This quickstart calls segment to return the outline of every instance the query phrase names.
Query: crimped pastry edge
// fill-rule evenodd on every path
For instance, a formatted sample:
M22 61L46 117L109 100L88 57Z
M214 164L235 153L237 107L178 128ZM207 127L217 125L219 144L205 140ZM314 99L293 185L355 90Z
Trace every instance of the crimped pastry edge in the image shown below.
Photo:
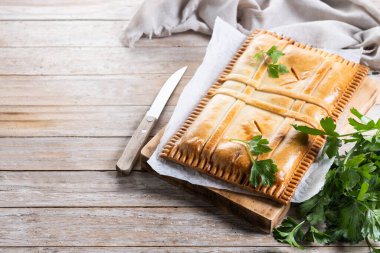
M324 56L333 57L341 63L353 68L359 66L354 76L340 97L335 103L332 112L332 118L336 121L342 113L357 89L364 80L369 69L364 66L345 59L338 55L316 48L311 47L310 45L297 42L290 38L282 36L266 30L256 30L248 36L227 66L220 75L218 79L209 89L207 93L188 117L179 129L169 140L160 153L160 157L198 170L199 171L241 187L256 194L273 199L283 204L287 204L293 195L304 174L314 161L325 142L325 138L320 136L314 137L309 149L302 158L296 168L294 169L290 178L283 187L283 190L278 189L280 185L274 185L271 187L260 187L254 188L249 183L249 174L242 173L238 170L233 170L229 168L213 166L208 170L203 169L209 165L198 160L193 161L189 164L186 157L182 154L178 154L179 151L175 152L175 155L170 155L176 143L182 136L206 106L209 101L212 97L210 90L214 90L222 86L224 78L231 72L233 67L236 62L245 51L254 37L260 34L268 34L278 39L287 41L294 46L314 52ZM198 165L203 163L203 167ZM198 164L194 167L192 164Z

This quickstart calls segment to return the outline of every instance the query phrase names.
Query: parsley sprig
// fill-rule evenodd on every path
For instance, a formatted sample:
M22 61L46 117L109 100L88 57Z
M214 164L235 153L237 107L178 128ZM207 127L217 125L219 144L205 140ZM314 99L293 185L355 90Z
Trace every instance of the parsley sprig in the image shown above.
M289 72L287 68L284 64L279 64L277 63L280 57L281 57L285 54L282 51L278 50L276 46L272 46L269 50L265 51L261 50L254 55L253 58L254 62L256 63L264 61L267 65L268 69L268 73L270 77L275 78L279 78L279 74L284 74Z
M332 118L326 118L320 121L323 130L302 126L294 125L295 129L303 133L313 135L327 135L327 141L322 153L335 158L334 164L327 173L325 185L317 195L302 203L299 208L299 215L303 219L297 220L289 217L282 222L281 226L275 229L273 233L277 240L299 248L303 248L302 244L306 242L331 243L341 241L356 243L363 240L367 242L372 252L380 253L380 249L376 249L370 241L380 241L380 119L375 121L363 115L353 108L351 111L355 118L349 118L349 124L356 130L352 133L340 135L336 131L336 126ZM352 143L352 148L343 154L337 153L342 143Z
M334 130L336 130L336 126L332 118L328 117L321 120L320 119L320 124L323 130L307 127L309 126L305 126L293 125L293 126L296 130L306 134L315 135L323 135L327 136L326 144L325 145L322 152L328 156L330 159L338 154L338 151L342 144L342 140L340 135Z
M241 140L237 139L233 139L230 141L241 143L246 146L252 162L252 165L250 175L250 183L255 187L259 186L260 184L264 186L272 186L276 179L275 175L277 171L277 167L272 159L268 159L258 160L257 157L262 154L270 152L272 149L268 146L269 142L267 139L262 138L261 134L256 136L252 137L252 139L248 141Z

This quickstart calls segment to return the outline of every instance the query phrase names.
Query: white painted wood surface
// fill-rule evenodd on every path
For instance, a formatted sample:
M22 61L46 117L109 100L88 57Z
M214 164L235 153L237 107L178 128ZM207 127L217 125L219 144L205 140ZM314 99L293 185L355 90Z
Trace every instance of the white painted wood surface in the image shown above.
M168 184L142 171L135 171L130 178L122 178L114 170L114 166L134 129L138 124L165 79L175 70L189 64L187 75L176 90L157 128L164 125L173 109L181 90L201 61L208 41L206 36L189 33L162 39L144 40L137 43L135 49L124 48L118 39L142 0L85 0L81 1L63 0L0 0L0 252L128 252L194 252L237 252L294 252L294 249L279 244L269 235L260 234L246 222L223 210L219 210L200 197ZM309 247L314 252L369 252L363 245L356 247L346 245L322 247ZM380 8L380 0L375 0L376 5Z

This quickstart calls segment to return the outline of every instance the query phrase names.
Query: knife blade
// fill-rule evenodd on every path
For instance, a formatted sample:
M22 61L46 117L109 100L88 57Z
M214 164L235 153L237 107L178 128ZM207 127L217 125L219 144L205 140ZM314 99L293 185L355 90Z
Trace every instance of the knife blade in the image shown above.
M154 101L136 130L135 130L123 153L119 159L116 165L116 169L127 175L130 173L137 159L143 145L144 145L164 108L172 93L184 74L188 66L185 66L177 71L169 77L160 90Z

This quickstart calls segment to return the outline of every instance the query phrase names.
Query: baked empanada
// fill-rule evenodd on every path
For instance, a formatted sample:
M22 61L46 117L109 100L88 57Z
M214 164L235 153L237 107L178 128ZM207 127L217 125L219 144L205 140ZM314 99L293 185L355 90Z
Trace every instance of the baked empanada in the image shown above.
M161 157L195 169L282 203L289 202L303 175L313 162L325 141L324 137L307 135L297 132L291 124L305 125L320 128L320 119L329 116L337 120L357 88L365 77L368 70L365 66L349 61L339 56L280 36L268 31L259 30L249 36L215 83L174 136L170 139L161 152ZM261 135L268 140L272 151L262 155L261 159L273 158L278 168L274 185L269 187L260 186L254 187L250 185L249 178L252 162L245 146L230 139L250 140L255 135ZM269 76L266 63L252 61L254 55L258 52L267 50L274 45L285 54L279 59L279 63L284 64L289 71L275 79Z

